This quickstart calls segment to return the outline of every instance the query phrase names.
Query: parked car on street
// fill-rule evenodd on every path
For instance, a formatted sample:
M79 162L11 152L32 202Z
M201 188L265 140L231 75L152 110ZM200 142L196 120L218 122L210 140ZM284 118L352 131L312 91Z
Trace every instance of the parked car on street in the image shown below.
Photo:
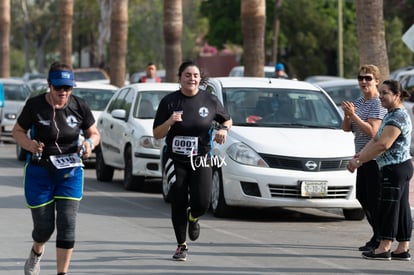
M39 78L40 79L35 79L29 80L26 82L29 87L31 91L31 96L32 96L43 93L48 91L49 87L48 88L48 83L46 78L41 79Z
M118 88L115 86L107 84L102 84L90 82L76 82L76 86L73 87L72 94L79 97L84 99L90 107L96 121L104 109L111 98ZM38 86L32 92L31 96L35 96L43 93L48 92L47 81L39 81ZM16 143L16 153L17 159L22 161L26 160L27 152ZM94 162L96 154L94 153L99 149L99 145L94 148L93 154L88 158L87 162L90 163ZM80 139L83 140L83 135L81 135Z
M5 78L1 78L0 81L3 85L4 93L4 106L1 119L1 126L2 128L1 135L5 137L12 138L12 130L16 122L17 116L20 110L24 104L26 99L30 94L31 92L25 81L19 79Z
M344 101L348 101L353 102L357 98L362 95L362 93L359 87L358 80L356 79L342 79L338 80L331 80L318 82L313 84L320 87L325 90L332 99L337 106L343 116L343 112L340 104Z
M222 145L213 144L213 155L222 165L213 166L213 186L211 204L211 209L216 216L226 216L230 214L233 207L250 207L257 208L280 207L341 208L346 219L362 219L364 215L360 205L355 196L356 176L345 169L354 154L354 146L353 135L341 129L342 118L335 104L325 91L307 82L288 80L243 77L237 78L225 77L221 78L210 78L204 90L216 94L233 118L233 126L228 133L226 143ZM163 179L163 195L166 200L166 184Z
M390 79L392 79L400 81L401 79L404 74L409 73L414 71L414 67L413 65L409 65L395 70L391 72L390 73Z
M337 80L343 79L343 78L338 76L322 75L313 75L305 78L304 81L311 83L316 83L324 81Z
M403 88L407 90L411 95L410 101L413 101L414 103L414 70L412 70L399 74L400 78L399 80Z
M244 66L236 66L232 68L229 74L230 77L243 77L244 75ZM264 69L265 77L271 78L275 77L275 67L273 66L265 66Z
M73 70L74 74L74 78L76 82L79 81L109 81L109 76L106 72L106 71L100 68L77 68Z
M99 181L112 181L115 169L120 169L124 170L124 188L128 190L139 188L144 182L146 178L156 178L161 179L160 156L160 148L164 141L154 139L152 132L153 121L160 101L163 97L169 93L179 89L178 83L136 83L121 88L112 98L98 120L98 129L101 135L100 148L97 152L96 167L96 176Z

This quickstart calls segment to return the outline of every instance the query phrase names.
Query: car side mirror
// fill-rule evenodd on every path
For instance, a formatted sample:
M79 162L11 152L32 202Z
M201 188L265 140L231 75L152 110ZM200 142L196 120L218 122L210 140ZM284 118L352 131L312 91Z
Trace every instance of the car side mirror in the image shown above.
M116 119L126 120L126 111L122 109L115 109L111 112L111 116Z

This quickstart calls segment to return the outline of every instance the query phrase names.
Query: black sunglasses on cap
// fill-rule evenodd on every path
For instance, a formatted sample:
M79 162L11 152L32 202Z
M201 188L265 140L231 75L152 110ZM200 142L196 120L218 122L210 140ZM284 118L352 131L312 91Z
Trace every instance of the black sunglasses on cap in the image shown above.
M372 81L373 79L373 77L371 76L365 76L359 75L358 77L358 81L363 81L365 79L367 81Z

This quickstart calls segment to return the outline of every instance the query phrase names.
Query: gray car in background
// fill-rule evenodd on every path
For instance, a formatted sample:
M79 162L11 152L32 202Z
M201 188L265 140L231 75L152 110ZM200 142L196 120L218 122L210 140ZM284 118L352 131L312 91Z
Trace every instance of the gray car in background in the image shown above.
M27 97L32 93L26 83L22 80L18 79L5 78L1 78L0 81L3 85L4 89L4 95L5 101L1 119L2 134L1 132L2 137L12 137L12 130L16 122L17 116L20 110L23 106Z

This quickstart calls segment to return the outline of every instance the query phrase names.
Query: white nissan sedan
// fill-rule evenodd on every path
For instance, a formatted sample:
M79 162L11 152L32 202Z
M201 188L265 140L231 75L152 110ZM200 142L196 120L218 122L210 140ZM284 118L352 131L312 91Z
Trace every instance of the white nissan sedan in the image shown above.
M179 89L178 83L138 83L125 86L117 91L108 104L96 123L101 136L100 146L96 153L96 176L99 181L112 181L114 173L114 169L119 169L124 170L124 188L128 190L137 189L143 184L145 179L154 178L161 179L160 154L160 148L164 141L154 139L152 132L153 121L160 101L167 94Z
M217 216L227 216L233 206L258 208L273 207L328 208L341 208L346 219L360 219L364 217L361 207L355 196L356 175L349 172L346 168L355 151L352 133L344 132L341 128L342 118L335 104L325 91L307 82L280 79L239 77L210 78L205 90L214 94L221 100L233 119L233 126L229 131L224 145L213 144L213 153L221 164L213 167L213 187L211 205L213 213Z

